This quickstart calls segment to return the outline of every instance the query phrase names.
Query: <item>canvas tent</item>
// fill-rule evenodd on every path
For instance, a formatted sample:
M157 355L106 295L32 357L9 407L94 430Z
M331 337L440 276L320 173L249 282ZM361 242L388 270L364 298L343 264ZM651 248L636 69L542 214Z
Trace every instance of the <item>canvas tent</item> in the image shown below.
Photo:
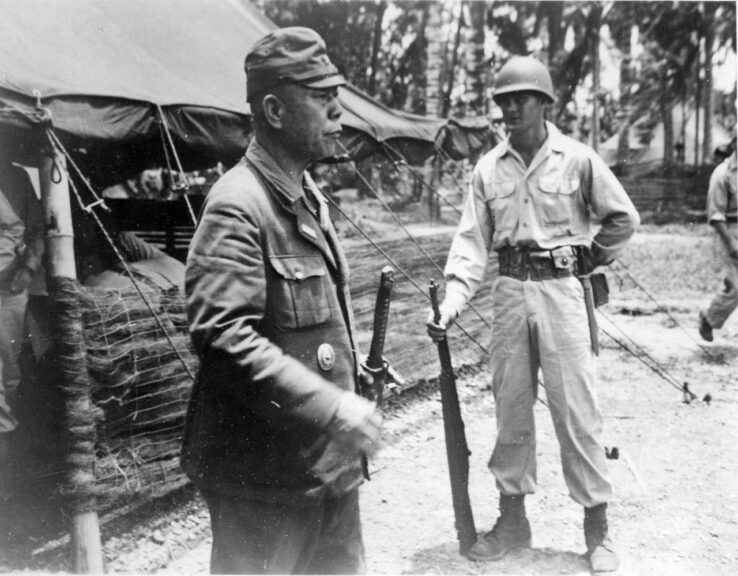
M108 185L136 173L156 158L163 165L164 127L168 128L185 170L235 162L246 146L248 129L243 58L252 44L275 26L245 0L61 0L53 3L42 0L0 0L0 121L0 140L9 143L17 161L31 164L40 145L34 112L38 102L51 112L54 129L97 186ZM446 123L442 120L396 113L348 85L339 95L345 111L342 119L347 143L355 155L371 153L381 141L393 143L417 161L432 154L437 133ZM463 123L452 128L462 131Z
M71 531L76 566L90 566L89 557L99 558L99 534L94 506L88 500L96 497L94 481L95 446L84 433L95 428L98 416L90 400L90 387L84 382L86 349L80 326L68 311L78 310L80 297L73 243L81 238L71 215L68 184L58 151L54 158L39 151L48 144L45 129L48 125L97 190L137 173L154 161L163 167L169 139L173 141L169 154L176 153L186 171L235 161L245 150L249 129L242 59L252 44L275 26L248 3L237 0L0 0L0 152L23 164L38 166L47 228L47 287L56 330L57 359L65 359L48 372L62 389L65 418L63 456L77 463L75 471L84 474L68 474L68 493L75 503ZM419 158L431 154L444 121L397 113L382 106L350 86L340 91L346 140L354 154L367 154L384 142ZM170 212L171 204L149 208L145 214ZM83 555L79 542L88 542L94 551ZM103 567L94 565L91 571L101 573ZM96 205L88 195L83 201ZM98 209L89 212L97 219ZM136 321L129 328L138 330Z
M646 133L645 128L646 118L635 121L630 131L629 146L630 154L629 161L632 165L653 166L661 164L664 158L664 125L661 120ZM692 107L683 115L681 106L675 106L672 111L674 142L680 141L682 137L682 125L684 125L684 165L695 166L695 115ZM616 134L599 145L598 151L609 166L614 166L617 161L617 152L620 134ZM729 143L732 137L731 133L720 124L717 119L713 119L712 128L712 142L713 148ZM699 149L699 163L712 163L713 158L702 158L702 146L704 139L704 133L701 125L698 141Z

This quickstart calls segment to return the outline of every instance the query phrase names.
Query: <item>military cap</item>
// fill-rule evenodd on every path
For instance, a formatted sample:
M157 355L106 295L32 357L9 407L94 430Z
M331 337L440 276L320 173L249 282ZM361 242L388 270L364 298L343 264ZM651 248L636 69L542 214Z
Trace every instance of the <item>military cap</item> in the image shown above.
M328 58L325 43L318 33L311 29L303 27L287 27L275 30L256 42L245 58L245 70L247 78L247 100L251 100L254 95L281 84L294 83L313 88L325 89L342 85L347 82Z

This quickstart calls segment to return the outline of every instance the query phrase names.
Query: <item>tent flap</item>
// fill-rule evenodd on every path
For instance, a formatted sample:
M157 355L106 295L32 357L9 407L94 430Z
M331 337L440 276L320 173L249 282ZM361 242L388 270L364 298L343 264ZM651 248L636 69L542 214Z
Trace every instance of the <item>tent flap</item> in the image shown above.
M1 112L10 106L34 110L37 92L52 114L53 127L72 154L81 156L92 178L103 184L115 183L121 172L137 172L153 163L166 166L160 128L161 108L185 169L207 168L220 161L228 165L242 154L247 142L249 106L245 101L244 57L255 41L276 27L246 0L176 0L56 0L0 0L0 126L0 137L7 141L39 141L37 127ZM417 163L433 153L437 135L447 122L390 110L350 85L340 89L339 98L345 110L342 120L354 155L367 155L382 142L393 142ZM27 162L28 148L11 147L15 160ZM475 145L450 142L457 154ZM92 163L89 158L101 159L101 164Z

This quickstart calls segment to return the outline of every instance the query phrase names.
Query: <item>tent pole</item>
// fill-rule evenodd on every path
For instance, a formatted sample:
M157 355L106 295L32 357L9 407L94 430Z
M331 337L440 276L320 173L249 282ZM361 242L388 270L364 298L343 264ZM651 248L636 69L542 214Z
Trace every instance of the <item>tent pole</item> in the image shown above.
M68 181L65 169L66 164L65 159L44 154L39 169L39 174L43 207L47 232L45 246L47 275L53 277L63 277L76 279L76 270L73 245L73 235Z
M47 283L52 312L55 362L60 369L61 386L65 405L65 443L68 469L64 490L70 498L70 531L72 572L103 574L102 550L96 499L94 492L94 457L95 409L89 396L81 318L80 291L77 279L74 253L71 209L65 159L51 152L42 154L39 167L40 184L46 231L45 245L46 253Z

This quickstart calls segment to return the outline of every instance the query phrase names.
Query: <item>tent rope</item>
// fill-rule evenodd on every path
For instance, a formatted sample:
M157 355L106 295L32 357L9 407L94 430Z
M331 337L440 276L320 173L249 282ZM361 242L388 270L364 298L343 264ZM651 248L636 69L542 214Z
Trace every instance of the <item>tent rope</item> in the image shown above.
M720 360L707 347L700 342L689 332L683 326L669 311L666 307L658 302L650 293L634 276L626 264L621 259L617 259L616 262L622 267L626 274L637 287L657 306L657 311L662 312L683 332L709 357L713 360Z
M447 171L447 172L453 181L458 190L463 190L469 187L460 181L456 173L455 168L457 167L457 163L452 159L448 152L444 150L442 146L436 144L435 148L437 153L441 156L442 162L447 165L451 163L452 169Z
M89 213L95 207L99 205L107 212L110 212L110 209L105 202L104 198L99 195L94 189L87 178L83 174L80 168L75 162L55 132L48 126L46 132L53 148L59 153L64 156L69 164L73 167L79 178L85 185L88 190L95 200L90 205L79 205L84 211ZM55 159L54 164L55 169L58 170L61 178L61 169ZM59 181L55 181L57 184Z
M157 102L156 106L159 114L160 126L163 128L176 163L180 180L180 184L176 187L179 189L183 189L186 193L183 194L193 225L197 226L197 218L193 208L186 192L189 189L189 184L187 181L183 167L172 137L163 109Z
M81 209L91 215L122 267L159 327L174 352L177 356L191 380L195 379L186 361L165 327L160 317L154 309L150 301L146 296L123 256L118 249L105 226L93 208L98 205L106 206L94 191L87 180L83 176L58 138L51 128L47 126L46 131L49 142L58 155L62 155L67 159L77 172L81 180L92 194L97 197L97 201L86 206L77 187L68 170L59 166L55 159L54 164L58 169L66 172L69 184Z
M327 199L352 226L388 261L399 270L398 271L405 276L408 280L426 299L430 301L430 295L424 291L405 269L362 229L338 204L330 195L326 195ZM480 343L466 330L457 321L455 324L459 329L463 333L486 354L488 350Z
M402 222L399 218L396 213L387 203L376 189L357 168L353 162L348 162L354 172L358 176L384 208L386 209L393 219L423 255L440 274L444 278L444 271L427 251L422 246ZM469 307L488 329L491 325L474 306L470 302ZM341 144L341 146L347 152L349 151Z
M439 198L455 212L459 217L463 213L449 200L437 190L407 162L400 152L384 141L382 145L385 150L385 155L392 163L395 168L399 171L398 166L401 166L408 170L413 177L424 186L433 194ZM392 152L388 155L386 151Z
M597 310L601 317L603 317L625 337L633 348L629 347L628 345L608 331L603 328L599 328L623 349L624 349L672 386L683 393L688 394L691 400L697 399L696 395L690 391L686 385L682 384L663 366L630 336L607 314L601 310Z
M164 130L163 124L160 118L159 119L158 124L161 143L164 151L168 174L172 174L175 172L172 166L168 147Z

